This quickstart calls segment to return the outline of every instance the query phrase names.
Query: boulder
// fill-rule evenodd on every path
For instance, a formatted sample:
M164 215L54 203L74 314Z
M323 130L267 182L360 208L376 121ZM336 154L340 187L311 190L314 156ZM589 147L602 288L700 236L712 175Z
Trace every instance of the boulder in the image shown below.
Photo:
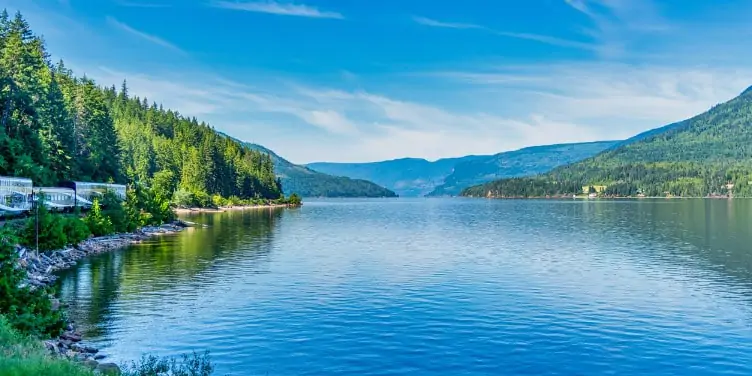
M101 373L105 375L120 375L121 372L119 367L116 364L112 363L101 363L97 365L96 370Z

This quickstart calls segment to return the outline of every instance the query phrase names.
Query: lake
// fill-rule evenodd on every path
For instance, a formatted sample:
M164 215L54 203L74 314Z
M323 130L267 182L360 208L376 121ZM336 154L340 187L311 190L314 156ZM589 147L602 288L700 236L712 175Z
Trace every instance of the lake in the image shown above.
M368 375L633 374L752 375L752 200L561 200L375 199L371 200L310 200L300 209L251 210L189 216L185 219L207 225L85 260L60 276L60 294L87 340L115 362L137 359L145 351L164 356L209 349L219 375Z

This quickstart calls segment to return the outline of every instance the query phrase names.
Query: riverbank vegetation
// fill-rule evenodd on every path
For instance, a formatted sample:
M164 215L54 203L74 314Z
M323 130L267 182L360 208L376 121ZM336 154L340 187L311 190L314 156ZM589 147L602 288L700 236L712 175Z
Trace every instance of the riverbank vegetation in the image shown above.
M748 89L739 96L708 111L692 118L634 138L617 147L580 162L558 168L549 173L529 178L505 179L466 189L462 195L480 197L527 197L568 196L584 193L589 186L606 186L604 190L596 195L615 197L645 196L652 197L668 196L695 197L717 196L726 197L752 197L752 129L749 125L752 120L752 90Z
M81 364L50 356L45 348L34 338L23 334L12 327L4 317L0 314L0 374L7 376L89 376L98 375L145 376L209 376L215 371L208 353L200 353L184 354L180 359L167 357L161 358L151 355L144 355L140 360L118 366L110 363L103 367L94 368L96 372L89 365Z

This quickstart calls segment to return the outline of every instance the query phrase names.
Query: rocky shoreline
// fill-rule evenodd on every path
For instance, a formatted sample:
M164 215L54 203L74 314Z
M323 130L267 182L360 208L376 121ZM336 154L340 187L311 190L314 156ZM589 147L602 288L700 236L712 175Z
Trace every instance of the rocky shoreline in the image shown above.
M52 273L72 267L81 259L90 256L113 251L158 235L177 233L190 225L179 220L172 223L156 226L144 227L132 233L122 234L91 238L84 241L76 246L50 252L38 253L35 250L17 246L18 262L19 267L25 269L27 273L25 284L33 289L51 286L58 278ZM62 357L79 362L104 374L119 373L119 367L113 363L99 363L107 357L98 353L98 349L82 345L82 334L75 329L75 323L71 321L67 323L65 330L59 338L43 341L44 345L53 355ZM61 304L56 298L51 296L53 310L61 309Z

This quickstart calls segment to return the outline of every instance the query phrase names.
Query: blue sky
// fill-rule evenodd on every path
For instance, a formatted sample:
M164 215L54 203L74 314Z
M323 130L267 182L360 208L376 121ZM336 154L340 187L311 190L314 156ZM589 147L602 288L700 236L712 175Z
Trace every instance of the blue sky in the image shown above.
M490 154L532 145L622 138L694 115L736 95L752 83L752 55L748 41L752 39L752 2L737 0L719 2L692 0L467 0L463 1L419 0L308 0L294 1L176 0L0 0L0 6L22 11L37 32L44 35L53 59L63 58L69 67L106 85L119 84L125 77L133 93L211 123L215 128L243 140L259 143L298 163L318 161L372 161L410 156L433 159L471 154Z

